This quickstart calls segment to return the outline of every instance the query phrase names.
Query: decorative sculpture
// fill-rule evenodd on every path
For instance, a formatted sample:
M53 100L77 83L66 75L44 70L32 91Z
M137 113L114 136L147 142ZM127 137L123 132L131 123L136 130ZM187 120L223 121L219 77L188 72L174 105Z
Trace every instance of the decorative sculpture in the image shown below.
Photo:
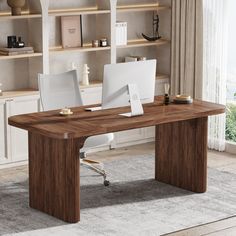
M89 84L89 77L88 76L90 72L89 73L89 68L87 64L84 64L82 75L82 85L88 86Z
M21 9L25 4L25 0L7 0L7 3L11 8L12 15L21 15Z
M151 41L155 41L161 38L161 36L159 34L159 24L160 20L159 19L159 15L156 15L156 18L153 13L153 35L154 36L150 37L142 33L142 35L146 40Z

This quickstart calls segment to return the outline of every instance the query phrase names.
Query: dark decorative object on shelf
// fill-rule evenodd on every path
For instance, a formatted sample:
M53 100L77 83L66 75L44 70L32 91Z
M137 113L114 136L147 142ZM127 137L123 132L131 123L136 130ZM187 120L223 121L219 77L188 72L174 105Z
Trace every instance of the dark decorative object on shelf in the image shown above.
M25 44L21 39L21 37L18 37L17 46L17 48L22 48L26 45Z
M8 36L7 39L7 47L10 48L23 48L25 45L24 41L23 43L21 37L18 37L18 41L16 36Z
M17 36L8 36L7 39L7 47L10 48L15 48L16 46L16 40L17 42L16 37Z
M108 42L107 38L103 38L101 39L100 40L100 47L107 47L108 46Z
M165 105L169 105L170 103L170 99L169 92L170 86L167 82L164 86L165 91L164 102Z
M7 4L11 7L11 11L13 16L16 15L21 15L21 9L25 4L25 0L7 0Z
M142 35L146 40L151 41L155 41L159 39L161 39L161 37L159 33L159 24L160 20L159 19L159 15L153 15L153 35L154 36L150 37L142 33Z

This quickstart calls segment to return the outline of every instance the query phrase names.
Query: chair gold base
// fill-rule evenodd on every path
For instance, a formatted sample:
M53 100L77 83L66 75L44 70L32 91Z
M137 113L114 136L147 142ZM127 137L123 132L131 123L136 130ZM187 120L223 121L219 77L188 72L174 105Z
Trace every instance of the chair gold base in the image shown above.
M81 156L85 158L81 158L80 161L81 165L82 165L94 171L102 176L103 176L104 180L104 185L107 186L111 183L106 179L107 177L106 173L104 169L103 163L88 159L85 159L86 156L85 153L80 153L82 154ZM99 168L98 166L100 165L101 167Z

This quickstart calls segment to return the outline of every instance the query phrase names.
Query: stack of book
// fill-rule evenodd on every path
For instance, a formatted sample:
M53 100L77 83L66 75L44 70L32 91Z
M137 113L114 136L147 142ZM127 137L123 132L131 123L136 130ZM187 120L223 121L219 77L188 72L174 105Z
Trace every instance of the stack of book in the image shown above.
M118 46L127 45L127 22L118 21L117 23L116 21L116 45Z
M22 48L0 48L0 55L12 56L14 55L25 54L34 53L34 51L33 47L24 47Z
M141 61L147 60L146 59L146 57L140 56L126 56L125 58L125 62Z

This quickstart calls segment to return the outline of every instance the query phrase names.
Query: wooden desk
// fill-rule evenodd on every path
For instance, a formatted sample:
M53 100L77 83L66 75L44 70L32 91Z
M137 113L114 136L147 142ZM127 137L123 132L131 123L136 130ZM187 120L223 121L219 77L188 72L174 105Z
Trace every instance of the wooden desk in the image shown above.
M176 105L162 106L156 97L155 103L144 105L145 115L131 118L121 117L117 114L128 112L130 108L122 108L90 112L84 111L84 107L73 108L74 115L67 117L60 116L58 111L54 111L15 116L9 118L9 124L16 127L28 130L29 136L29 187L30 207L37 209L63 220L72 223L80 221L80 163L79 152L85 140L89 136L132 129L152 126L156 126L155 177L156 180L198 193L202 193L206 191L207 181L207 124L208 116L226 112L224 106L195 100L193 104L187 105Z

